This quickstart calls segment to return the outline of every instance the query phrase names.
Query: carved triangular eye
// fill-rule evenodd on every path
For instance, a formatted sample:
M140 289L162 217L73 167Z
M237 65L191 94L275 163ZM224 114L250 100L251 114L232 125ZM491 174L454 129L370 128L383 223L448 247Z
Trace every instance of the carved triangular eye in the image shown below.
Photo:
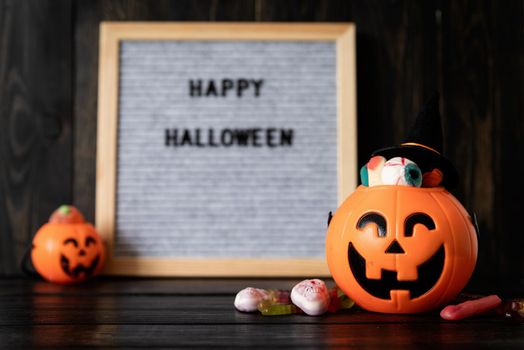
M387 233L387 226L385 218L381 214L373 212L371 212L364 215L358 220L357 225L357 229L361 230L366 226L371 223L375 224L377 226L378 236L381 237L385 237Z

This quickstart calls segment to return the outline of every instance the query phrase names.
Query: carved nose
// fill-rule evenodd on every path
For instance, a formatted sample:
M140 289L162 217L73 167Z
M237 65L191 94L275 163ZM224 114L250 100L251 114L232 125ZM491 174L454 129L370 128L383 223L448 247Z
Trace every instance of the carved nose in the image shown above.
M81 249L79 252L79 256L85 256L86 254L85 250Z
M396 239L389 245L385 252L387 254L401 254L406 253Z

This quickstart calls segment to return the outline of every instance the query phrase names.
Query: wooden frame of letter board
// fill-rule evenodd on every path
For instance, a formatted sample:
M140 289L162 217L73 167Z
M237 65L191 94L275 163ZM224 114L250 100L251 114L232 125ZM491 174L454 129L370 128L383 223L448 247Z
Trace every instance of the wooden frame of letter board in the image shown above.
M349 23L340 24L270 23L263 24L227 23L207 23L103 22L100 28L97 159L96 200L96 228L107 244L108 256L104 273L115 275L156 276L231 276L326 276L330 274L324 259L268 258L249 259L241 258L163 258L139 257L113 257L113 243L115 232L116 198L117 140L119 81L119 48L121 40L217 40L240 41L258 40L279 41L334 41L336 45L337 96L338 198L339 204L357 185L356 132L356 83L355 26Z

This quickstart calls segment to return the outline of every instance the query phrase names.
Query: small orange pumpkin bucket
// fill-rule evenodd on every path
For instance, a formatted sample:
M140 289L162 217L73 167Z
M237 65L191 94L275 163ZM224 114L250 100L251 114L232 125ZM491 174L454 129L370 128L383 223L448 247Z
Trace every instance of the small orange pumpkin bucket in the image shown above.
M76 208L64 204L52 214L49 221L40 228L34 237L31 257L33 265L38 273L48 281L61 284L68 284L80 282L99 273L103 266L105 259L105 250L102 240L93 226L85 221L82 215Z

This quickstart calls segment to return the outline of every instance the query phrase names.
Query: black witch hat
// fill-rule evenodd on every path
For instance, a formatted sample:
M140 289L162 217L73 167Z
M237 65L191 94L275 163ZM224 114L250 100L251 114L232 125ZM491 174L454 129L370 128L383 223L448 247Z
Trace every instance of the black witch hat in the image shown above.
M458 175L456 169L448 159L443 156L443 137L439 107L439 94L437 92L425 105L418 115L408 135L399 146L385 148L375 151L372 156L382 156L387 159L395 157L404 157L409 159L416 163L423 173L431 171L436 168L440 170L443 174L443 179L441 185L448 189L453 188L458 181Z

